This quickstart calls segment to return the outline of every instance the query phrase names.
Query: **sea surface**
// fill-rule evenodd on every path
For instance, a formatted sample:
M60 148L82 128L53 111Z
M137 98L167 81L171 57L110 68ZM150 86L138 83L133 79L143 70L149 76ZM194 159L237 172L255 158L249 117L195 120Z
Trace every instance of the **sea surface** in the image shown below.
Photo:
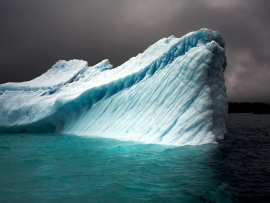
M36 203L41 202L73 202L188 202L270 202L270 115L238 114L228 114L227 133L224 140L218 140L218 144L209 144L197 146L191 146L175 147L159 145L143 144L135 142L126 142L113 139L54 134L0 134L0 202Z

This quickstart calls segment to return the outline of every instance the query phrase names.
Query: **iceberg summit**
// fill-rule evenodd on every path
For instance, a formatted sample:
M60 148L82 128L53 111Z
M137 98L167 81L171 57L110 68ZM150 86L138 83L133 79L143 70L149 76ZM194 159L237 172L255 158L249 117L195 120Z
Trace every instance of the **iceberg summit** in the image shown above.
M59 61L44 74L28 82L16 83L7 83L0 85L0 133L29 132L55 132L66 134L87 135L151 143L171 145L195 145L215 142L218 138L223 138L226 129L225 124L228 106L224 76L224 71L227 65L225 53L225 42L219 33L208 29L202 29L198 31L189 33L181 38L171 36L158 41L143 52L132 58L117 68L113 68L109 61L105 60L94 66L88 66L87 62L81 60Z

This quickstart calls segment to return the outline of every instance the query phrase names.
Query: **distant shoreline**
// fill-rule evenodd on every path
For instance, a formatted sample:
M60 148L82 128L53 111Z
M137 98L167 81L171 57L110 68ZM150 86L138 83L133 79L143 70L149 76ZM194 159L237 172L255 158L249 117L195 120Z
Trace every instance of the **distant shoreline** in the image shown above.
M240 103L236 102L229 102L228 105L228 113L245 113L262 114L270 114L270 105L266 104L267 103L255 102L254 103L244 102Z

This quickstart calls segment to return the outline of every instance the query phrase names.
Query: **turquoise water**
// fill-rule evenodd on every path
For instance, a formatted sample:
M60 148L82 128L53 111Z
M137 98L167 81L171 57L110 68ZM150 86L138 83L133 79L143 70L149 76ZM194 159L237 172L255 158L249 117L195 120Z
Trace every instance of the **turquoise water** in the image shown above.
M113 139L89 138L70 135L48 134L16 134L12 135L1 135L1 159L0 200L10 202L141 202L177 202L181 200L193 202L198 202L205 199L214 200L218 199L222 202L228 202L231 195L225 191L227 185L216 179L218 175L212 165L211 155L216 152L217 145L189 146L175 148L159 145L147 145L131 142L123 142Z
M251 200L250 197L263 197L261 202L267 202L269 185L269 158L265 154L269 148L269 126L270 116L260 117L237 115L229 115L228 130L224 140L220 140L218 144L210 144L198 146L191 146L175 147L127 142L111 139L88 137L82 137L74 135L46 134L0 134L0 202L124 202L233 202ZM259 147L262 155L253 157L249 151L257 155L256 150L252 150L255 145ZM257 136L262 140L261 136L265 136L266 141L255 143ZM256 128L249 124L257 121ZM254 167L248 163L253 163L256 159ZM262 169L255 169L262 165ZM255 191L254 186L259 186Z

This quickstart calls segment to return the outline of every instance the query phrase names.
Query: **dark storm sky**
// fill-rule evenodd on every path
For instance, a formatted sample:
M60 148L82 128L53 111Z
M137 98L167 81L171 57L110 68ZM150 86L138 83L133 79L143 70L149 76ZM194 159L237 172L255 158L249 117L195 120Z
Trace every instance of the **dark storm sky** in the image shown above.
M0 0L0 83L26 81L34 78L45 72L58 60L82 59L87 61L90 66L108 58L115 67L120 65L131 57L143 52L146 48L161 38L173 35L180 37L191 31L198 30L203 27L218 31L225 38L228 61L228 66L225 72L227 90L229 101L255 101L270 102L270 0L264 0L127 0L99 0L95 1L85 0Z

